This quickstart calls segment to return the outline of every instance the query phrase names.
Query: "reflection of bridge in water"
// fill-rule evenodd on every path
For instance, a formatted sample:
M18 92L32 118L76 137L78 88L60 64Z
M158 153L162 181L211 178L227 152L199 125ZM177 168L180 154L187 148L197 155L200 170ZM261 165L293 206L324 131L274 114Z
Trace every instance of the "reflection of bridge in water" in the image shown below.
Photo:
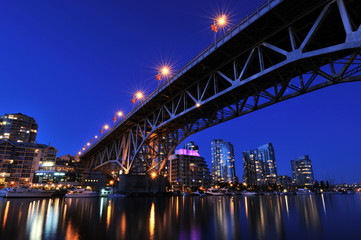
M301 1L291 0L270 0L227 32L174 75L168 82L162 85L83 153L80 158L89 168L107 171L121 170L128 175L152 170L161 173L169 156L180 143L190 135L212 126L268 106L327 86L346 82L359 81L361 68L360 60L361 36L361 2L357 0L305 0Z

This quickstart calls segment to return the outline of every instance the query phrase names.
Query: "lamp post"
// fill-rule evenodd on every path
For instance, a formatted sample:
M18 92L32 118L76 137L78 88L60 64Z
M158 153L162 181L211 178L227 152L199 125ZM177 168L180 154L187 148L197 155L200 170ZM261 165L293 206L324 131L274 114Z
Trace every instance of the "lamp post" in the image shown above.
M120 118L123 116L123 112L122 111L118 111L114 117L113 118L113 122L115 123L117 119L117 117Z
M136 92L132 99L131 100L131 101L133 105L133 109L134 109L136 101L137 100L139 101L143 99L144 97L143 93L141 91L137 91L139 92Z
M227 25L227 16L224 14L221 15L215 18L213 24L211 25L211 29L214 33L214 43L216 47L216 35L219 29L220 28L221 28Z
M158 81L158 87L159 89L160 81L163 79L168 79L168 78L170 75L172 71L171 72L171 67L167 65L165 65L163 66L158 69L158 74L157 72L156 78Z

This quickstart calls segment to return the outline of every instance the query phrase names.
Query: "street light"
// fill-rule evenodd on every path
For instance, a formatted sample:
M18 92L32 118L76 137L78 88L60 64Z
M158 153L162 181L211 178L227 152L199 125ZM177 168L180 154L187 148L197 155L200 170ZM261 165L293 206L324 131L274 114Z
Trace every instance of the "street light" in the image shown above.
M137 99L140 100L144 97L142 92L138 91L135 96L136 96Z
M157 177L157 174L154 170L151 174L151 178L154 179Z
M216 35L219 29L220 28L224 28L228 23L228 19L227 15L223 14L220 15L213 19L215 20L214 21L212 25L211 24L211 29L214 33L214 40L216 44Z
M115 116L113 118L113 122L115 123L117 119L117 115L119 118L123 116L123 112L119 111L120 112L117 112Z
M139 101L143 99L144 95L143 96L143 92L139 91L137 91L131 100L132 104L133 104L133 108L134 108L136 101L136 100L140 100Z
M172 66L171 66L168 64L163 64L163 65L157 68L158 74L157 72L156 78L158 81L158 86L159 88L160 81L163 79L168 79L172 73Z

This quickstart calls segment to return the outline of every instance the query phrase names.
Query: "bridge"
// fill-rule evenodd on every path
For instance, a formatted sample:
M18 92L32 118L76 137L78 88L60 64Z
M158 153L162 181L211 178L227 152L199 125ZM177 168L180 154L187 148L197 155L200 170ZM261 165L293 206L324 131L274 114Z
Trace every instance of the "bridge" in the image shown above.
M319 89L336 84L361 80L360 52L361 48L361 0L269 0L229 30L194 58L140 103L128 114L85 150L80 157L89 169L104 171L109 173L134 175L154 172L162 174L168 158L179 144L189 136L210 127L285 100Z

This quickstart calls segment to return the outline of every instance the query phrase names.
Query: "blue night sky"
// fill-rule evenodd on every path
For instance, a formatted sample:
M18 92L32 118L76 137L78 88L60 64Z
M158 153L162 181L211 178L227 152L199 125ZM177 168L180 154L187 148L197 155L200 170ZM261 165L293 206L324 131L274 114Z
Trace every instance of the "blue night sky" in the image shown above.
M50 143L59 150L58 156L69 153L73 155L100 130L102 125L111 123L115 112L122 110L126 113L131 110L131 97L136 90L141 89L149 94L157 85L155 68L165 61L171 62L177 70L196 55L213 41L213 34L210 30L211 19L218 11L227 10L231 15L231 22L235 24L264 1L257 0L222 1L208 0L159 1L85 0L31 0L3 0L0 5L0 79L1 89L0 114L21 112L35 118L39 125L38 143ZM327 88L283 102L211 128L187 138L200 146L200 154L206 158L210 168L210 141L215 138L221 138L234 144L237 175L241 178L243 174L241 152L270 142L274 144L279 174L291 175L290 160L301 155L308 154L313 162L316 179L334 178L338 182L351 182L360 181L361 159L360 150L361 116L360 106L361 100L361 83L348 83Z

